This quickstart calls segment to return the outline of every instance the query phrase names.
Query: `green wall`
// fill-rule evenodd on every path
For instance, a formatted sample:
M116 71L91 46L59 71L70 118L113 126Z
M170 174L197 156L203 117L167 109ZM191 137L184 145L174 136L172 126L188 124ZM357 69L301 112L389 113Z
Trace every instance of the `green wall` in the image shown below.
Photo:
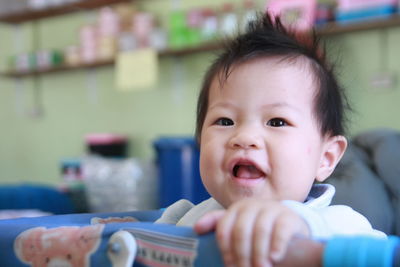
M149 91L119 92L114 87L114 70L112 66L103 67L92 71L80 70L41 75L37 79L29 78L16 80L0 77L0 182L38 181L54 184L60 182L59 167L59 159L84 155L84 134L95 132L114 132L127 134L131 141L131 156L150 159L154 157L152 141L162 135L191 135L194 131L196 97L201 79L214 54L210 52L190 55L182 57L160 57L160 76L157 85ZM400 128L400 120L397 115L400 111L400 87L398 83L388 89L374 89L369 82L373 75L385 68L396 76L400 73L400 51L397 47L400 42L400 27L387 30L388 43L382 46L382 31L378 30L344 34L326 38L332 56L339 59L339 69L341 80L346 87L355 111L350 126L350 134L356 134L369 128L382 127ZM38 22L36 36L33 32L33 23L26 23L18 27L0 24L0 53L1 71L5 68L7 57L15 52L30 50L34 42L44 48L62 48L76 42L79 27L84 23L93 19L93 13L72 14L54 18L44 19ZM150 10L159 14L161 21L165 21L173 1L141 1L143 9ZM207 0L197 5L221 5L223 0ZM181 1L185 8L194 7L198 1ZM386 61L382 63L381 56L385 54Z
M387 127L396 129L400 129L400 119L397 117L400 110L400 86L398 77L400 73L400 49L397 47L400 40L400 27L388 29L349 33L326 39L331 50L331 54L338 58L340 68L338 68L341 80L347 90L352 105L354 109L349 127L350 134L353 135L371 128L382 127ZM389 74L393 79L393 85L387 87L383 86L379 87L373 86L372 79L379 73Z

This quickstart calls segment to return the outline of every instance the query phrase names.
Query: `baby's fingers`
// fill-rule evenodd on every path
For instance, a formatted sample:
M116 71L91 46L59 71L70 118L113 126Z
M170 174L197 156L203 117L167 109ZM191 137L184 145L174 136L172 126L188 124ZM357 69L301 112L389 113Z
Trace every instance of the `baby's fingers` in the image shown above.
M231 245L234 259L237 266L244 267L248 267L252 266L252 252L254 225L257 214L250 209L242 208L239 212L232 230L232 243Z
M198 220L194 226L194 229L197 234L205 234L214 230L215 230L217 225L219 221L224 215L226 211L224 210L218 210L207 213Z
M308 235L308 229L304 221L298 217L281 215L275 222L271 240L270 257L273 262L278 262L282 260L285 255L290 242L292 238L296 235Z
M271 266L269 258L269 253L271 237L273 226L273 221L274 221L271 217L271 215L266 212L261 212L258 216L254 225L253 236L253 248L252 261L252 265L256 267L261 266Z
M232 250L232 233L234 224L236 220L237 216L236 212L229 211L225 213L223 217L218 222L216 230L216 236L223 260L225 266L235 266L234 257Z

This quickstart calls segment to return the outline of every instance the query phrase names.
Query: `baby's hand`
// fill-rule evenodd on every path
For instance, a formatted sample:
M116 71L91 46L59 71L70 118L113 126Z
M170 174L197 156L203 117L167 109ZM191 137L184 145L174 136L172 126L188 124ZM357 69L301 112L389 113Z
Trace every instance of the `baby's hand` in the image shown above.
M194 226L196 233L203 234L215 230L218 243L221 251L225 266L238 266L242 267L253 266L269 266L273 263L280 262L285 254L290 241L294 235L309 236L310 234L308 226L302 218L290 209L279 202L249 198L237 202L233 204L226 210L220 210L208 213L201 218Z

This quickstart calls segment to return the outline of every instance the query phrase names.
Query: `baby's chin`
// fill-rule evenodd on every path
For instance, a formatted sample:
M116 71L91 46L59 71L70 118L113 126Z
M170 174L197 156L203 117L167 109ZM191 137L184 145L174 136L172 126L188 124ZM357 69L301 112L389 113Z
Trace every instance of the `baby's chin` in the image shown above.
M224 208L228 208L231 205L242 200L251 199L258 199L261 201L281 201L277 197L265 195L266 194L255 194L254 192L250 192L246 191L248 192L241 192L241 194L236 194L228 199L225 200L220 202L217 200Z

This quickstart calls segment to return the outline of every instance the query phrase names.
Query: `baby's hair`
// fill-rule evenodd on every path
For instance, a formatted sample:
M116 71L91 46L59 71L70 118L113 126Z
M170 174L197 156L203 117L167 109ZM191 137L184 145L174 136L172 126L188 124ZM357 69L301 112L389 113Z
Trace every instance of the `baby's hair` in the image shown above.
M267 14L259 15L257 19L249 23L246 32L239 34L236 38L226 41L223 51L215 60L206 73L198 99L197 106L197 116L195 136L198 142L200 142L200 137L208 106L208 98L211 85L214 79L218 76L220 83L226 82L234 66L257 59L273 58L280 58L280 62L295 63L302 59L307 59L309 68L313 75L314 83L317 89L314 97L314 113L322 136L328 135L333 136L344 134L344 109L349 108L347 99L342 88L336 79L332 65L328 64L325 57L325 50L320 45L319 39L315 32L301 34L292 32L285 28L278 17L273 17Z

